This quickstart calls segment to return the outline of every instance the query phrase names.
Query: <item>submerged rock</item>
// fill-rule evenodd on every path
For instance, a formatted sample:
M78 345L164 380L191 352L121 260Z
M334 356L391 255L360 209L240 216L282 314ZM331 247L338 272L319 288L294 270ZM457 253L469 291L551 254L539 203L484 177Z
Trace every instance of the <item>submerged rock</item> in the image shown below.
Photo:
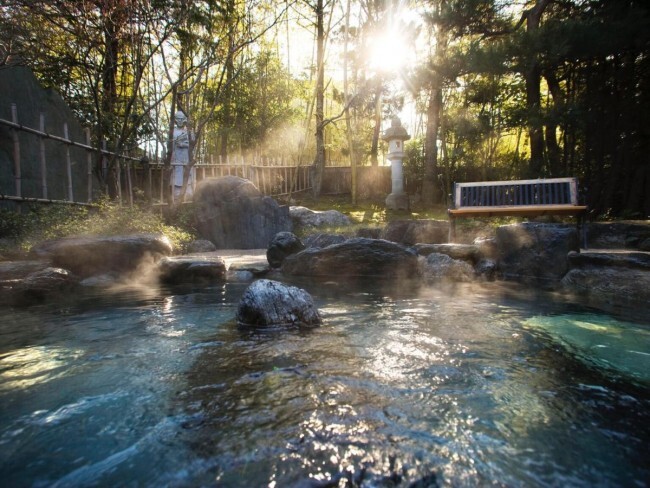
M321 324L322 320L311 296L304 290L293 286L289 286L273 280L261 279L251 284L245 291L239 304L236 318L239 325L268 327L269 326L298 325L317 326Z

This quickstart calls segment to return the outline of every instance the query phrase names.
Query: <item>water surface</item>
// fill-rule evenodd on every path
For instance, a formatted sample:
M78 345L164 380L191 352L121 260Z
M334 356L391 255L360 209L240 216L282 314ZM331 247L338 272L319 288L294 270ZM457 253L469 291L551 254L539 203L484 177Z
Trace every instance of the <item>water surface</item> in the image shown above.
M324 325L317 329L240 330L232 319L245 285L230 283L205 289L159 290L143 295L128 289L109 297L90 296L66 305L49 304L25 310L2 309L0 339L0 478L6 486L470 486L645 486L650 478L650 389L648 369L650 323L643 318L605 315L547 294L524 294L512 285L457 286L453 289L381 286L367 283L361 287L303 282L323 313Z

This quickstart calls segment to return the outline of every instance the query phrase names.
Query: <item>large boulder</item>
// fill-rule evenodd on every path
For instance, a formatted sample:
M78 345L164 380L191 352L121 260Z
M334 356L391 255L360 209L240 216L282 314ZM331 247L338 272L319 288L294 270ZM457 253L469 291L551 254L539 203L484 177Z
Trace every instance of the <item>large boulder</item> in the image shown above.
M319 211L315 211L302 206L291 206L290 213L295 228L324 227L342 227L352 225L352 220L341 212L335 210Z
M448 242L449 226L448 221L432 220L422 220L412 220L392 221L386 227L383 234L384 239L409 246L415 245L417 243L440 244Z
M341 243L322 248L309 248L286 258L282 267L282 273L294 275L317 276L335 276L339 278L367 276L374 277L387 277L410 278L418 275L417 256L414 251L398 244L384 240L361 238L353 238Z
M277 268L281 267L282 263L287 256L294 254L303 250L305 246L296 235L290 232L279 232L273 239L269 245L266 253L269 264L272 268Z
M317 326L321 324L322 320L312 298L305 290L271 280L261 279L251 284L245 291L239 303L236 317L238 324L246 326L260 326L264 327L275 326L296 325Z
M174 256L162 258L158 264L159 276L161 282L169 284L194 283L209 283L223 279L226 275L226 265L224 261L221 257L215 256L206 257L200 256Z
M496 230L496 239L498 251L499 269L504 278L535 284L549 284L558 283L569 269L567 256L569 251L579 251L579 239L576 227L571 225L535 223L526 223L501 226Z
M235 176L226 176L219 178L207 178L198 183L193 198L196 208L195 218L197 231L202 238L210 241L219 249L253 249L266 248L277 233L292 230L292 225L288 207L280 205L270 197L263 196L254 184L248 180Z
M136 234L120 236L87 236L67 238L44 242L32 250L38 257L50 259L53 266L66 269L81 277L85 277L112 272L125 273L135 271L142 262L150 261L155 262L162 257L172 254L172 247L168 238L164 235L150 234Z

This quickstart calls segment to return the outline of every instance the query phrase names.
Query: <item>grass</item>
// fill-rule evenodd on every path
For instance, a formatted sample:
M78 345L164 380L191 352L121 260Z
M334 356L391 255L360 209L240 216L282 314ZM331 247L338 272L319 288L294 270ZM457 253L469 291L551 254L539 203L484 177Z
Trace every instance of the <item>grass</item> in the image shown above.
M106 236L136 233L153 233L167 235L175 249L182 250L188 243L196 238L195 232L190 223L189 209L183 209L170 218L165 219L159 214L138 206L126 207L103 201L95 208L60 205L22 205L20 213L0 208L0 253L11 254L18 252L26 253L34 246L42 241L80 235L99 235Z
M25 253L42 241L76 235L116 235L134 233L157 233L166 235L172 242L174 249L182 252L189 243L197 237L192 221L193 209L191 204L182 206L170 214L163 216L145 207L121 207L107 201L101 201L96 209L63 205L35 205L23 204L20 213L0 208L0 254ZM428 210L416 206L410 211L387 211L383 200L365 201L352 205L349 196L322 196L318 201L307 195L295 199L291 205L301 205L314 210L336 210L350 217L354 222L353 226L326 228L319 228L317 232L353 235L361 228L383 228L387 223L398 220L424 219L447 220L447 208L441 205ZM457 224L457 236L466 236L466 240L478 235L487 236L493 235L497 226L518 221L512 218L494 218L490 219L460 219ZM313 228L303 233L314 232Z

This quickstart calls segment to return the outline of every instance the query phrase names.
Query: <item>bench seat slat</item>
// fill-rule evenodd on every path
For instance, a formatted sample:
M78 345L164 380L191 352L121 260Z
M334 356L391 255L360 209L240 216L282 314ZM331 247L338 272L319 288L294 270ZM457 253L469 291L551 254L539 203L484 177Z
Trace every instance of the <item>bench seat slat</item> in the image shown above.
M507 206L481 207L483 206L465 207L457 209L448 209L449 217L474 217L505 216L530 216L528 217L547 215L579 215L587 210L587 206L575 205L560 205L553 204L549 205L529 205Z

